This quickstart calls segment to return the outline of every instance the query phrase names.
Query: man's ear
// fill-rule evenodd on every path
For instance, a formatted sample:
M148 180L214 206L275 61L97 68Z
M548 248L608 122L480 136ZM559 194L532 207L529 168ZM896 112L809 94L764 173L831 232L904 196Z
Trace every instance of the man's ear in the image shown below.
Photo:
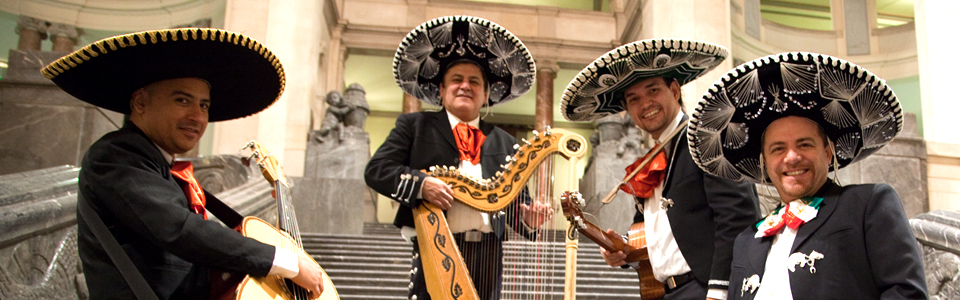
M679 101L681 96L680 91L680 86L678 82L678 80L671 80L671 82L669 85L669 87L671 91L676 97L677 98L673 100Z
M143 111L147 105L148 95L144 88L140 88L134 92L131 96L130 104L131 114L138 112Z

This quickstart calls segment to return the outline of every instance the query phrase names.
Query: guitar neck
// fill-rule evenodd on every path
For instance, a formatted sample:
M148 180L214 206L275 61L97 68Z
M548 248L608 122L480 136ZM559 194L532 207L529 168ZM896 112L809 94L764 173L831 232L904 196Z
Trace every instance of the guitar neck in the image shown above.
M278 180L274 182L276 194L278 214L278 228L289 233L294 240L299 243L300 241L300 234L294 209L290 198L289 197L289 188L282 182Z
M596 243L601 247L611 252L622 251L627 252L629 246L626 243L621 236L614 234L610 234L591 223L585 220L583 223L584 227L578 228L579 233L594 241Z

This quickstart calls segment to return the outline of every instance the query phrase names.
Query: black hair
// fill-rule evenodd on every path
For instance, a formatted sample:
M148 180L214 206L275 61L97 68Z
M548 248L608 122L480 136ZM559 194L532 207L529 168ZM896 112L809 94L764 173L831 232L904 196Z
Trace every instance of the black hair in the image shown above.
M458 65L465 64L470 64L474 65L478 67L482 76L484 88L485 92L489 91L489 87L490 83L488 73L485 68L475 61L468 59L459 59L453 61L449 63L443 71L443 74L441 74L441 79L445 76L447 71L451 68Z

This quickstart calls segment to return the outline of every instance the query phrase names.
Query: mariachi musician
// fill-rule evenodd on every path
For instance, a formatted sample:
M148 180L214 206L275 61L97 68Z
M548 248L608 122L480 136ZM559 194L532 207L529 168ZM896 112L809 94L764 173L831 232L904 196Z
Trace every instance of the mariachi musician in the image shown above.
M189 162L176 162L173 157L196 147L208 123L245 117L265 109L278 99L284 87L284 72L278 59L258 42L241 34L215 29L184 28L140 32L103 39L67 55L45 67L41 72L69 94L90 104L126 115L123 127L102 137L88 149L81 163L78 200L78 250L91 299L135 299L155 294L158 299L206 299L211 293L210 269L257 276L277 275L290 279L316 296L323 290L320 270L311 259L281 248L259 242L206 218L211 201L197 183ZM133 264L117 263L125 258ZM88 204L91 214L83 213Z
M531 54L518 38L497 24L481 18L465 16L448 16L428 21L417 27L404 38L395 56L394 72L398 85L407 93L428 104L442 107L441 111L404 114L398 117L395 127L368 163L365 172L366 183L376 191L400 203L394 222L405 239L413 242L412 274L409 293L411 299L430 299L419 253L424 250L418 247L412 209L427 201L445 210L450 229L481 299L499 299L502 282L502 265L504 230L508 223L523 236L533 235L552 213L551 207L538 202L508 206L505 215L484 213L455 200L451 188L441 181L422 172L432 166L453 166L475 178L490 178L503 168L504 158L515 153L516 138L503 130L481 120L480 109L504 103L527 93L535 81L535 66ZM518 209L520 222L514 218Z
M884 80L856 64L831 56L813 53L793 52L771 55L748 62L727 73L704 94L690 123L690 146L696 162L706 171L729 179L773 184L780 199L779 206L758 222L744 230L735 240L729 299L928 299L922 254L896 191L887 184L863 184L843 185L837 180L836 171L864 159L894 139L902 128L903 114L898 98ZM721 142L735 135L738 143ZM829 178L829 171L834 171L834 179Z
M637 205L634 222L644 222L647 248L654 277L665 285L664 299L726 299L733 242L738 233L751 224L758 216L756 191L752 184L738 183L705 173L691 159L685 136L674 132L684 131L688 117L683 110L680 87L718 66L728 56L728 50L721 46L705 42L671 39L651 39L625 44L607 53L581 71L564 92L560 112L570 121L591 121L608 115L626 111L636 125L664 146L649 163L632 178L626 178L622 190L634 196ZM601 248L601 253L608 264L616 267L625 266L626 254L620 251L611 253ZM646 157L642 157L626 168L628 176Z

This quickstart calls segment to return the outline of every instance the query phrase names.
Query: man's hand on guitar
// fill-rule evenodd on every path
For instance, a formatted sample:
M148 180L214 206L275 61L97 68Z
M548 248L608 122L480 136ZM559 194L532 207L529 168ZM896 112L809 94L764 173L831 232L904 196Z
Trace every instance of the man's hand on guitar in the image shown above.
M620 267L626 264L625 260L627 257L627 255L621 251L613 252L612 253L601 247L600 251L604 259L607 264L613 267ZM611 229L607 229L607 233L611 235L618 235L615 231Z
M310 297L312 298L317 297L322 294L324 288L323 285L323 280L322 273L316 264L311 259L304 257L299 257L299 261L298 265L299 271L298 275L291 279L296 284L310 291Z
M532 201L532 205L520 204L523 220L526 225L532 228L539 228L544 223L552 219L554 212L551 206L537 201Z
M447 210L451 207L451 203L453 200L453 190L441 180L434 177L428 177L425 178L421 188L421 192L423 199L437 206L443 210Z

